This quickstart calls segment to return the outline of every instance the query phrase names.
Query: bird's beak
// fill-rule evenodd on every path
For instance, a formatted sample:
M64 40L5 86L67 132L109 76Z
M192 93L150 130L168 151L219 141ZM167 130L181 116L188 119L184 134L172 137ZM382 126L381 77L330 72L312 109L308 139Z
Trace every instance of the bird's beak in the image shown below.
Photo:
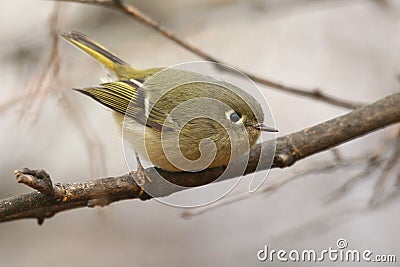
M272 127L267 126L261 123L254 125L252 125L252 127L261 131L272 132L278 132L278 130Z

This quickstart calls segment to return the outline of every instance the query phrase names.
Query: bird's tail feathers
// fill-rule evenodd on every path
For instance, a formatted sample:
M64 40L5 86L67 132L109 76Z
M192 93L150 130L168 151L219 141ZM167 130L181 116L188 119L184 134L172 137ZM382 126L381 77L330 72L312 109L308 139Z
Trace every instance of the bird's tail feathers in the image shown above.
M103 65L110 71L118 77L118 72L121 68L121 66L128 66L128 64L113 53L87 36L85 34L75 31L70 32L61 34L62 37L79 48L84 51L95 59Z

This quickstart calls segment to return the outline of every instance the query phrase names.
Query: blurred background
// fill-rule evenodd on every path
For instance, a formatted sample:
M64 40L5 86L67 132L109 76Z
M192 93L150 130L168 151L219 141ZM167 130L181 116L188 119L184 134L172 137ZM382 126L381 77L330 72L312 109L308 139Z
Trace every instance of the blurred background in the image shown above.
M302 176L268 194L260 193L228 205L213 208L184 220L182 212L197 212L170 207L153 200L144 202L131 200L115 203L104 208L86 208L59 213L39 227L34 219L0 223L0 266L113 266L235 266L284 265L277 262L258 262L256 253L266 245L271 249L320 249L336 248L336 240L346 238L350 249L370 250L377 254L394 254L400 257L400 222L398 193L372 208L369 204L381 167L361 176L358 183L332 203L326 201L335 190L365 169L366 163ZM53 1L1 1L0 32L0 69L2 80L0 106L0 199L32 191L16 182L12 171L23 167L42 168L49 172L54 182L78 182L94 178L119 175L127 172L122 151L122 142L109 111L80 95L70 89L96 84L107 74L98 64L64 41L59 41L59 56L49 60L52 47L51 30L62 32L74 29L88 34L138 68L168 66L200 59L149 28L120 13L104 8L80 4L65 3L59 4L57 20ZM311 89L319 88L324 92L349 100L370 103L399 90L400 60L400 2L395 0L279 0L243 0L141 1L128 1L165 27L223 61L247 71L282 83ZM282 93L270 88L260 86L269 103L281 136L332 118L350 111L317 101ZM390 155L396 125L338 147L342 158L366 157L375 152L384 160ZM270 171L266 184L334 160L331 152L325 152L306 159L287 169ZM394 185L399 169L397 165L387 178L385 193L398 192ZM237 188L229 197L247 190L246 184ZM338 263L326 261L328 267Z

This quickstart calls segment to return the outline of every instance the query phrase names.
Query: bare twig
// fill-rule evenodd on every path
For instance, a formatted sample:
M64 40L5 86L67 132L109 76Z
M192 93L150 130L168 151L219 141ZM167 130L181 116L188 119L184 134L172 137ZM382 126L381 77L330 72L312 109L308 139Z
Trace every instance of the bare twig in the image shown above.
M53 197L54 196L54 192L52 182L49 175L43 170L32 170L25 168L24 169L15 171L15 175L18 183L22 183L28 186L37 190L45 195L49 197Z
M46 63L37 76L35 82L32 82L33 86L29 88L29 90L24 99L23 108L20 119L22 120L26 120L29 118L32 124L37 118L43 106L43 102L51 92L52 87L51 85L52 81L56 80L58 76L59 72L60 60L58 50L58 43L59 39L57 33L58 22L59 16L59 3L56 3L49 19L50 30L51 44L50 52ZM36 101L32 101L33 98Z
M0 113L2 113L6 111L11 109L11 108L16 106L20 104L24 99L24 94L17 94L19 95L15 96L12 98L3 102L4 103L0 103Z
M32 84L28 91L16 96L0 105L0 113L13 107L19 107L24 108L19 119L26 121L28 120L32 123L37 120L44 105L44 102L50 94L61 94L60 101L63 105L61 105L66 114L71 115L71 117L76 124L78 128L82 133L91 161L90 162L91 171L92 175L98 175L105 172L106 167L103 147L96 133L83 120L81 114L77 114L75 104L70 99L63 89L59 78L60 64L60 56L58 47L59 37L58 25L59 17L60 3L56 3L49 19L50 35L50 46L48 58L44 65L35 76L35 80Z
M260 190L255 193L251 194L247 192L240 193L231 197L227 197L217 202L211 204L207 206L188 211L182 212L182 217L187 219L196 216L200 215L226 205L230 204L255 196L259 194L268 192L270 195L291 181L299 179L311 174L325 173L349 167L354 167L360 164L367 162L367 166L364 170L352 177L342 185L334 191L327 197L326 204L329 204L339 199L349 192L351 188L355 185L362 179L371 175L383 162L381 149L376 149L369 153L362 153L368 156L361 156L349 159L344 159L340 154L338 148L333 148L331 151L334 157L334 162L318 163L317 167L313 166L309 168L301 170L297 170L285 176L278 179L268 181L266 185L260 188Z
M343 160L343 158L340 152L337 148L333 148L332 150L331 148L331 152L334 158L334 161L338 163L342 162Z
M303 130L279 138L275 141L269 141L255 145L251 150L244 175L270 167L269 159L276 143L275 155L272 164L272 168L281 168L288 167L300 160L376 130L394 123L400 122L400 93L396 93L373 103L344 115ZM106 199L106 204L121 200L131 198L149 199L155 197L166 196L183 189L175 186L170 187L158 182L146 183L144 191L151 190L153 197L141 192L144 192L134 181L135 174L128 174L123 176L98 179L80 183L58 184L53 186L53 198L43 191L43 186L31 186L44 192L34 192L14 197L0 201L0 222L26 218L38 218L40 223L45 219L59 212L86 206L96 199ZM151 177L155 177L159 174L173 184L188 187L204 185L212 182L224 172L224 167L207 169L200 172L183 172L177 173L149 168L144 171ZM242 170L235 170L224 176L226 180L243 174ZM35 177L30 170L21 170L18 174L26 174Z
M203 214L207 212L226 205L261 194L269 193L268 197L279 190L285 185L291 182L300 178L304 178L305 176L314 174L325 173L346 167L353 167L365 161L367 159L364 157L357 157L349 160L337 162L329 162L319 163L317 167L313 166L305 169L293 171L293 172L289 174L278 179L268 181L266 185L260 188L256 193L250 194L248 192L244 192L228 198L225 198L217 202L211 204L207 206L198 208L190 211L186 211L182 213L182 217L189 218Z
M340 225L348 221L358 215L365 211L361 208L352 206L341 209L331 209L320 213L312 219L306 218L306 222L298 222L295 227L280 232L272 237L270 242L286 242L293 243L299 240L304 241L311 237L320 236L318 235L326 234L327 231L332 230L335 226Z
M382 193L383 193L385 184L387 180L388 175L393 169L396 164L400 159L400 132L399 130L395 145L394 146L393 153L386 163L381 174L378 179L375 185L375 189L373 194L370 200L370 205L375 205Z
M89 4L102 6L110 8L126 14L130 17L152 28L180 46L202 58L208 61L221 64L221 66L229 64L214 57L189 42L184 40L171 31L166 29L151 18L133 6L125 3L121 0L116 1L112 0L107 1L103 0L54 0L56 1L73 2ZM326 94L319 89L309 89L285 85L250 73L237 68L241 72L257 83L273 88L279 91L309 98L327 103L333 105L349 109L355 109L365 104L362 103L346 100ZM229 69L225 68L223 69L229 71Z
M118 177L99 179L82 183L56 184L53 186L49 176L44 170L31 170L26 168L15 172L17 181L35 189L39 191L37 191L18 197L18 205L15 205L15 198L6 199L0 202L0 221L6 221L24 218L34 218L38 219L38 223L42 224L45 218L51 217L58 212L85 206L92 207L97 203L97 205L108 203L130 198L141 198L141 188L137 186L132 177L129 175Z
M65 0L55 0L58 1L72 2L88 4L92 4L100 6L109 7L115 7L118 3L118 1L110 0L71 0L73 1Z
M77 103L73 101L69 95L62 91L62 97L60 100L65 111L75 123L81 133L81 136L83 139L89 155L90 170L92 175L97 175L102 174L106 172L106 163L104 151L104 146L99 138L98 134L90 124L83 118L82 114L78 112L79 108L76 107Z
M381 159L377 157L374 156L370 158L369 157L368 162L366 168L362 171L349 179L342 185L330 194L327 198L326 203L329 204L337 200L342 197L358 182L362 179L363 179L369 176L372 172L376 170L377 168L381 163Z

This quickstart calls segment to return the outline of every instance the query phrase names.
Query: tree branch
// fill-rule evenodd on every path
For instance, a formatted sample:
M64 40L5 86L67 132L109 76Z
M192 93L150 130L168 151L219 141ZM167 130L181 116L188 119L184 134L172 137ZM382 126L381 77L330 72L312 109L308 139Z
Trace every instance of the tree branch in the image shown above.
M176 34L162 26L154 20L133 6L126 4L121 0L54 0L57 1L82 3L107 7L123 13L136 20L150 27L185 49L202 58L209 61L223 65L230 65L225 62L220 60L181 38ZM255 82L275 89L279 91L305 97L324 102L332 105L349 109L355 109L361 107L363 103L351 101L329 95L318 89L307 89L299 87L290 86L252 74L243 70L236 68ZM226 72L231 69L223 68Z
M0 222L8 221L26 218L37 218L39 223L59 212L82 207L99 205L103 206L121 200L138 198L144 200L153 198L142 191L142 190L135 182L135 173L120 176L99 179L78 183L66 183L52 185L50 178L46 172L24 169L16 172L17 181L40 191L37 191L6 199L0 201ZM271 168L281 168L288 167L300 160L376 130L394 123L400 122L400 93L395 93L372 104L368 105L344 115L303 130L276 139L276 151ZM155 176L158 171L163 177L175 184L188 187L193 187L207 184L223 173L224 168L214 168L195 173L176 173L148 168L146 172L150 177ZM245 172L247 174L270 167L268 159L273 151L274 141L267 141L263 143L255 145L250 152L249 160ZM169 195L177 191L176 187L167 187L156 182L146 184L146 189L150 189L154 193L154 197L160 197ZM226 179L236 177L242 173L233 171Z

